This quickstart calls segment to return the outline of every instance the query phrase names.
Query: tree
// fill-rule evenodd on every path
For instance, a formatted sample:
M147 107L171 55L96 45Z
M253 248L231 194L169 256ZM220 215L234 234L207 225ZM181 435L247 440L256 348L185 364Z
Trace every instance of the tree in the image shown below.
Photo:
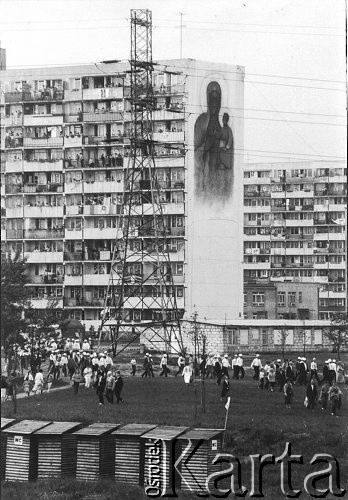
M1 344L7 353L11 345L20 339L19 332L24 326L24 310L30 306L30 299L29 301L30 290L25 286L28 282L27 267L26 260L21 257L18 251L13 258L9 257L1 257Z
M342 348L348 346L348 317L347 313L340 313L335 315L331 319L331 323L328 329L324 330L324 334L331 342L333 346L334 351L337 352L337 358L340 359L340 353Z

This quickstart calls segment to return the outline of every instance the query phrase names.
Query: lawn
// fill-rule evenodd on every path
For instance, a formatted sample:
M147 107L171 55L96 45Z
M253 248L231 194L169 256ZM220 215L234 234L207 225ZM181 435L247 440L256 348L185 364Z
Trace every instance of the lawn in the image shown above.
M334 456L340 464L345 463L346 469L341 480L341 488L347 480L347 453L348 431L347 386L343 387L343 406L337 418L318 408L309 412L303 405L305 388L295 386L294 403L290 410L285 408L283 394L277 391L273 393L261 391L251 377L252 372L248 371L245 381L231 381L231 402L226 437L226 451L242 459L250 454L274 453L278 457L284 450L286 440L291 443L293 454L302 454L304 458L304 471L312 471L308 463L315 453L328 453ZM158 378L158 370L155 378L125 377L124 394L125 404L107 404L100 407L94 390L81 387L78 395L74 396L72 388L28 398L18 399L17 415L13 414L12 402L2 404L2 416L18 419L66 420L82 422L86 424L98 421L127 424L131 422L186 426L199 426L211 428L223 428L226 413L215 380L205 380L206 396L206 414L200 411L200 382L197 383L198 412L195 420L195 389L193 385L186 387L181 377ZM45 486L34 483L28 486L14 485L3 485L2 500L22 498L26 500L37 498L80 499L146 499L141 490L119 485L112 482L97 483L89 486L70 480L51 482ZM270 469L265 478L265 498L274 499L285 498L279 487L279 472ZM245 480L248 486L249 471L245 472ZM310 498L303 495L299 498Z

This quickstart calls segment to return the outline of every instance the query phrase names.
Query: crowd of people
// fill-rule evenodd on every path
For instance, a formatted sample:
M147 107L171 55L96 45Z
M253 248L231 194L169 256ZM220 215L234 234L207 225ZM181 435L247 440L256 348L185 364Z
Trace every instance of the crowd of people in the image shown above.
M252 370L252 377L257 383L260 390L272 392L278 391L283 393L286 408L291 408L295 386L306 386L305 406L311 411L319 404L323 411L329 407L332 415L336 415L342 404L342 392L339 385L345 382L344 364L333 359L326 360L319 377L317 360L313 357L311 363L304 357L298 357L296 361L289 359L278 359L262 362L259 354L256 354L250 365L246 366L242 352L234 355L232 359L226 354L220 356L211 354L200 356L196 361L192 354L178 355L173 368L173 362L169 362L167 354L163 354L157 367L152 354L147 352L144 356L141 371L134 356L130 361L129 373L133 378L138 373L143 378L153 378L159 367L159 376L166 378L171 374L176 377L181 375L186 386L192 383L194 377L214 379L219 387L221 400L226 399L230 393L230 377L234 380L243 381L246 376L246 368ZM78 335L58 342L52 338L44 341L44 345L27 345L17 350L19 372L23 375L23 390L26 396L33 394L41 394L45 388L49 393L54 382L64 377L70 381L74 395L78 395L80 384L84 383L86 389L95 388L100 405L104 405L105 400L112 404L115 398L117 403L123 403L122 393L123 381L120 370L116 369L111 351L97 352L92 338L81 341ZM16 376L14 371L6 381L2 376L1 397L13 396ZM42 365L45 360L47 373L44 377ZM34 350L36 356L32 356Z

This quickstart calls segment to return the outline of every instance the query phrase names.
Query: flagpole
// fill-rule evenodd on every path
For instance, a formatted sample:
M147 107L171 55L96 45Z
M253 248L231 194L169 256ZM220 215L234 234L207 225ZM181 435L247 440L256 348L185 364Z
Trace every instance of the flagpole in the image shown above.
M225 440L225 438L227 427L228 416L230 403L230 395L227 399L227 402L225 406L226 410L225 422L224 426L224 430L222 446L222 450L224 450Z

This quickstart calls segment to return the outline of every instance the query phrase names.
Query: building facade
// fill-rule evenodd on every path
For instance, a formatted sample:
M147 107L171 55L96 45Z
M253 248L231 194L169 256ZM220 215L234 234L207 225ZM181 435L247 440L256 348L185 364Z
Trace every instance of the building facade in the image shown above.
M230 356L238 353L254 355L258 353L273 353L279 356L288 353L296 354L301 353L305 356L310 352L332 351L332 343L325 334L330 325L330 321L312 320L273 320L265 319L249 320L242 319L231 322L219 322L211 323L204 321L183 321L183 334L184 344L188 347L188 352L202 354L204 338L205 352L222 356L226 353ZM153 348L152 344L143 336L140 341L149 349ZM164 345L158 346L159 349L164 349ZM195 330L196 332L196 343L195 340Z
M247 283L244 286L244 315L245 319L287 319L292 320L296 319L305 320L314 320L318 319L319 309L319 295L320 285L313 283L288 282L285 281L281 282L271 282L263 284Z
M295 311L289 311L290 304L300 303L300 297L304 297L306 289L299 285L311 283L319 286L319 320L327 320L334 314L347 311L347 263L346 259L347 241L347 166L345 162L314 161L308 162L261 164L246 164L244 171L244 282L246 297L245 308L248 312L248 317L253 312L262 314L261 306L252 303L253 291L257 292L258 288L271 284L277 286L277 295L276 304L279 312L273 317L279 317L280 306L285 305L282 312L295 320ZM286 282L287 290L281 290ZM315 310L314 303L308 308ZM314 290L314 301L317 296Z
M42 315L49 306L67 310L70 317L81 320L87 327L98 328L108 283L112 256L121 210L124 171L129 160L132 125L131 121L129 63L100 63L93 65L1 71L1 149L2 255L13 255L19 251L28 261L32 306ZM196 309L201 316L216 319L240 317L243 309L242 280L242 169L233 150L243 148L243 120L241 111L234 120L232 108L243 109L244 68L190 60L176 60L157 65L153 83L156 105L153 114L153 134L157 177L163 190L161 200L168 230L168 246L178 308L182 316L190 316ZM150 235L132 219L131 250L135 251L149 242ZM135 308L129 321L155 318L156 311L139 311ZM212 143L210 129L213 122L220 129L222 145ZM131 271L135 276L148 271L145 264L136 264ZM238 76L232 81L228 75L232 70ZM233 211L237 219L226 220ZM227 231L229 235L221 241L221 235Z

